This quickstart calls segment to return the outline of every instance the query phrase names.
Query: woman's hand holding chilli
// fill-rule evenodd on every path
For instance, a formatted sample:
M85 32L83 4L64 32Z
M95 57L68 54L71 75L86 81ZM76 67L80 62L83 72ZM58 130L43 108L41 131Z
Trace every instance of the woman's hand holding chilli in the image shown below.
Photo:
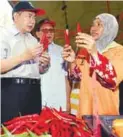
M97 54L96 43L92 36L89 35L84 33L78 33L78 36L77 34L75 42L77 47L82 48L82 47L87 49L89 53L93 55Z

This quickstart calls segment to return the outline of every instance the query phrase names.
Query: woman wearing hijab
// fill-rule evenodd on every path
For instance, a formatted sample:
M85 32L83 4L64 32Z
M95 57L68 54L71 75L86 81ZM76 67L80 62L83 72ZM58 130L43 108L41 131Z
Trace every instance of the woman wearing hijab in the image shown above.
M71 62L76 67L72 68L71 74L73 79L73 77L76 79L80 79L80 89L78 93L78 96L76 94L76 98L78 97L78 106L76 111L76 115L80 116L85 115L93 115L95 110L100 115L118 115L119 113L119 92L118 88L119 84L123 79L123 47L119 44L114 41L117 35L118 31L118 24L116 19L113 15L105 13L98 15L94 20L90 30L90 35L83 33L79 33L76 37L76 46L80 48L81 48L78 53L76 59L74 57L75 55L71 47L65 48L63 52L63 58L67 61ZM75 105L73 105L74 107L75 109Z

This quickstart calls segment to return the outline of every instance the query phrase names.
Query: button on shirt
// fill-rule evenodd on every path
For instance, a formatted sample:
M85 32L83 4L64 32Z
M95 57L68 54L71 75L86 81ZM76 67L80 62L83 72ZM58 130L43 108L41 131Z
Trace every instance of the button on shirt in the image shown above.
M12 27L8 29L2 28L0 28L2 33L2 38L1 36L0 40L1 56L0 54L1 59L4 59L20 55L21 54L28 48L30 48L37 45L38 42L37 41L30 33L26 33L24 34L20 33L14 25ZM31 78L40 78L39 69L39 65L38 61L34 60L28 60L30 61L26 61L20 64L11 70L4 74L2 74L2 77L14 77Z
M48 48L48 52L50 57L50 67L47 73L41 75L41 83L42 99L42 103L44 106L46 105L50 107L53 107L59 110L60 106L61 106L64 111L66 110L66 89L65 76L65 72L63 68L62 67L63 61L62 56L62 52L63 48L60 46L53 43L51 44L50 44Z

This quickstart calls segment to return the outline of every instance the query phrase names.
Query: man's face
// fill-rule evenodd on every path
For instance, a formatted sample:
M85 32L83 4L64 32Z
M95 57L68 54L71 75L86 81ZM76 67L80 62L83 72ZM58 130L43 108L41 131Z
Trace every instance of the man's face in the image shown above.
M37 32L36 33L37 37L40 39L43 35L45 33L47 38L48 38L49 43L53 43L52 42L54 38L54 28L51 24L47 23L48 24L44 24L39 28L41 29Z
M95 39L93 40L98 40L101 36L103 34L104 28L102 21L98 18L94 20L92 25L90 31L91 36Z
M16 25L19 30L23 33L27 32L31 32L35 25L35 13L34 12L26 11L21 11L23 12L19 12L15 14L14 19Z

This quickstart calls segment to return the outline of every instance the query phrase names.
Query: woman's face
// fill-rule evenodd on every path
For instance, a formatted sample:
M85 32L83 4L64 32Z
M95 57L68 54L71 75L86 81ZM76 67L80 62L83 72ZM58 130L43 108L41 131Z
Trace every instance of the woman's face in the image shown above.
M93 23L91 27L90 32L91 36L95 39L93 40L98 40L101 36L103 34L104 28L102 21L98 18L96 18L93 22Z

